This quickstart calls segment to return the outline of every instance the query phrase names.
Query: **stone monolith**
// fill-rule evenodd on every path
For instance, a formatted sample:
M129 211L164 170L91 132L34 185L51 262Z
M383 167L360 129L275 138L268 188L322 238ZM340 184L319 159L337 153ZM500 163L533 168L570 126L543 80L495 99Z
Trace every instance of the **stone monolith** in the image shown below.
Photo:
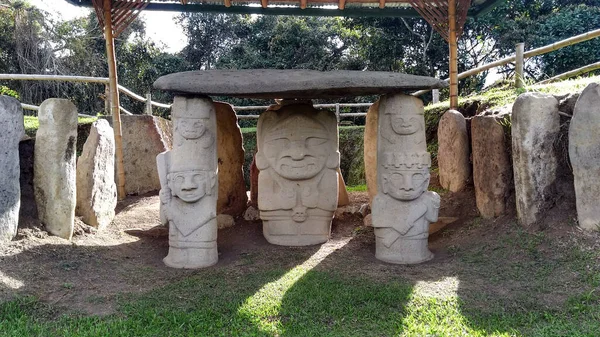
M569 131L569 156L573 169L576 198L576 204L579 226L588 230L600 230L600 132L600 83L592 83L584 89L575 106L573 119L571 121Z
M453 192L459 192L465 188L471 176L471 171L469 141L466 125L466 121L464 117L460 112L453 110L448 110L442 117L439 122L438 131L438 142L439 146L438 153L439 179L442 187Z
M426 145L423 103L417 98L401 94L396 94L382 97L379 106L377 148L377 193L372 203L372 223L374 228L376 244L376 258L382 261L399 264L414 264L424 262L433 258L433 254L428 248L429 224L437 221L440 204L439 194L427 190L430 179L431 158Z
M559 102L554 96L540 93L526 93L519 96L513 105L512 122L512 153L517 216L519 223L524 226L530 226L538 222L542 217L552 206L556 195L555 184L557 177L557 165L558 161L553 147L560 128L560 118L558 112Z
M0 95L0 143L2 147L0 155L0 242L11 241L17 233L19 217L20 201L20 185L19 178L20 174L19 155L19 141L24 135L24 122L22 110L19 101L11 97Z
M371 203L377 192L377 132L378 126L379 106L380 102L379 100L369 107L366 118L364 136L364 149L363 154L364 158L365 174L366 183L369 196Z
M68 100L51 98L44 101L40 106L38 115L39 121L39 127L36 136L34 159L34 190L39 219L49 233L70 240L73 233L74 220L76 203L76 151L77 129L77 110L74 104Z
M92 124L90 133L83 147L83 151L77 162L77 195L76 214L81 216L83 222L100 230L105 229L112 221L115 215L115 209L117 202L117 194L114 176L115 170L114 162L115 148L113 129L106 120L101 119Z
M505 214L508 199L512 191L513 177L511 162L509 155L510 143L506 135L505 127L501 123L505 117L487 116L475 116L471 122L471 133L473 165L473 180L475 191L476 204L479 211L483 218L491 218Z
M173 129L173 149L159 154L156 159L161 186L160 195L160 213L161 223L169 225L169 252L163 261L167 266L175 268L201 268L213 265L218 262L217 241L217 195L218 191L216 133L217 127L215 107L209 98L199 98L176 96L172 107Z
M338 142L337 120L332 112L315 110L311 104L295 103L288 104L284 101L281 105L273 106L259 117L257 129L257 146L256 163L259 170L258 195L258 205L263 223L263 232L266 239L273 244L289 246L302 246L322 243L328 240L333 216L338 204L338 180L337 171L340 161Z

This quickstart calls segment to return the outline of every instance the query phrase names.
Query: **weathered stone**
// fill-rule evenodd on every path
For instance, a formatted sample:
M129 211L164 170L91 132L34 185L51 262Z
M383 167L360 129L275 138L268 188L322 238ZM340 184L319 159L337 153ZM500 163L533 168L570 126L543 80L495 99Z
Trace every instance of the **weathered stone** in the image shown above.
M337 120L333 112L316 110L309 104L288 104L284 101L281 105L273 106L259 117L257 129L257 145L256 164L259 171L259 195L258 204L263 225L263 232L267 241L274 244L290 246L302 246L326 242L329 237L332 218L338 202L338 180L337 171L339 163Z
M245 212L243 216L245 220L250 221L255 221L260 220L259 211L255 206L249 205Z
M255 206L253 207L258 207L258 181L259 171L257 167L256 166L256 156L254 155L250 168L250 205Z
M439 143L438 155L439 177L441 186L445 189L455 192L463 190L466 186L471 176L471 169L469 147L469 142L465 118L460 112L453 110L448 110L442 117L439 122L438 131L438 145Z
M220 96L231 96L261 98L324 98L393 93L410 90L442 88L448 86L446 82L434 78L390 72L364 71L327 71L299 70L258 69L254 70L221 70L193 71L164 75L154 82L154 88L183 93L187 93Z
M377 146L377 174L378 192L372 202L372 219L376 243L376 258L386 262L401 264L416 264L432 259L433 255L428 248L429 224L437 221L440 204L439 194L427 190L430 179L429 169L431 165L430 155L427 151L423 103L416 97L400 94L381 97L379 108Z
M217 208L218 214L227 214L235 216L241 215L246 208L247 198L243 172L244 156L244 151L241 131L237 123L237 116L232 106L226 103L214 102L217 119L217 142L218 164L218 185L219 191L218 195Z
M599 205L600 195L600 83L592 83L585 88L575 106L574 115L569 127L569 156L573 169L579 227L589 230L600 230L600 209Z
M344 179L341 172L339 167L337 171L338 175L338 207L347 205L350 203L348 194L344 180Z
M161 187L156 165L156 155L172 148L172 130L171 122L162 118L148 115L122 115L121 117L125 180L125 189L127 194L142 194L147 192L159 190Z
M19 218L20 202L20 187L19 178L20 174L19 155L19 141L24 135L24 126L22 110L20 104L16 99L6 96L0 95L0 144L2 144L2 150L0 156L0 242L9 241L13 239L17 232Z
M370 107L367 113L364 134L364 157L365 175L368 193L371 203L377 192L377 138L378 120L380 99Z
M76 151L77 129L77 111L75 105L66 99L47 99L40 106L38 115L39 121L39 128L36 135L34 162L34 187L39 219L49 233L70 240L73 232L76 202Z
M574 113L574 108L577 101L580 95L580 93L572 93L563 98L559 99L559 108L558 106L559 111L560 111L569 115L573 115Z
M84 145L82 154L77 161L77 195L76 214L81 216L83 222L100 230L105 229L112 221L115 215L115 209L117 202L117 194L114 176L115 169L114 165L115 147L113 130L107 121L101 119L92 124L90 133Z
M475 190L475 194L477 207L482 217L487 218L499 216L505 213L508 199L512 190L512 172L511 161L509 157L510 142L506 134L505 128L500 123L504 118L492 116L475 116L471 121L471 131L473 166L473 179Z
M176 95L172 107L173 129L173 149L159 154L156 159L161 186L160 195L160 213L161 223L169 225L169 252L163 261L167 266L177 268L201 268L213 265L218 262L217 243L217 195L218 191L216 134L217 124L214 104L209 98L188 98Z
M372 214L369 214L365 216L363 220L363 225L367 227L371 227L373 226L372 221Z
M530 226L538 222L546 211L553 205L556 193L555 188L555 181L557 177L557 159L553 146L560 128L558 109L558 102L554 96L538 93L526 93L519 96L513 105L512 122L512 150L517 216L519 223L524 226Z
M235 225L234 217L228 214L220 214L216 216L218 229L223 229L231 227Z

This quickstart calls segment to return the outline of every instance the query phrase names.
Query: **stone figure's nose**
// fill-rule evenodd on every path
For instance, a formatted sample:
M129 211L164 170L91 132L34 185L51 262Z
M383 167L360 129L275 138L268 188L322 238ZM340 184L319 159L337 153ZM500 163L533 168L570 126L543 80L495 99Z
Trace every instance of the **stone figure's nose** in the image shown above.
M291 147L289 151L289 154L293 160L301 160L305 157L306 149L302 142L294 142Z
M181 190L188 191L194 190L198 187L193 183L192 179L186 178L183 183L181 188L183 189Z
M406 175L403 180L403 183L400 189L406 191L410 191L414 189L412 185L412 178L410 175Z

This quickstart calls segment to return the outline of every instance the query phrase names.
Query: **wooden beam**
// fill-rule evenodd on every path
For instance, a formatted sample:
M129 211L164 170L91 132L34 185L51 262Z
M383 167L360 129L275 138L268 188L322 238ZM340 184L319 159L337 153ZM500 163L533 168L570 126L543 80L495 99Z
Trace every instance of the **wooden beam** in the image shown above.
M224 0L224 3L225 7L230 7L231 5L231 0Z
M385 9L386 0L379 0L379 8L383 9L384 7Z
M117 192L119 200L123 200L126 196L125 187L125 176L123 162L123 150L121 125L119 103L119 97L117 73L113 31L111 10L112 0L104 0L103 4L104 16L104 28L109 75L110 109L113 120L113 126L115 142L115 147L117 179Z
M307 2L309 1L305 0L300 0L300 7L301 9L305 9L307 6Z
M450 109L456 110L458 107L458 68L457 61L458 57L457 38L458 40L457 31L457 19L456 14L457 4L457 0L448 0L448 18L449 28L448 37L450 56L449 62L450 82Z
M261 0L261 4L262 8L267 8L268 6L268 0Z
M338 7L341 10L343 10L345 7L346 0L339 0Z

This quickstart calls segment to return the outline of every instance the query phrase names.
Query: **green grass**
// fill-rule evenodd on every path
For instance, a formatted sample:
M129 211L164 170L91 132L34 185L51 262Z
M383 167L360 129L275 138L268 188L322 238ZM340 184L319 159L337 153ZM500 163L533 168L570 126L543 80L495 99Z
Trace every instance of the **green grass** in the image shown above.
M347 191L350 192L362 192L367 191L367 185L365 184L361 184L363 185L350 186L346 186Z
M37 117L35 116L24 116L24 120L25 132L27 135L31 137L35 137L35 133L36 134L39 127L39 122ZM92 123L97 120L97 117L78 117L78 123L81 124L85 124Z

